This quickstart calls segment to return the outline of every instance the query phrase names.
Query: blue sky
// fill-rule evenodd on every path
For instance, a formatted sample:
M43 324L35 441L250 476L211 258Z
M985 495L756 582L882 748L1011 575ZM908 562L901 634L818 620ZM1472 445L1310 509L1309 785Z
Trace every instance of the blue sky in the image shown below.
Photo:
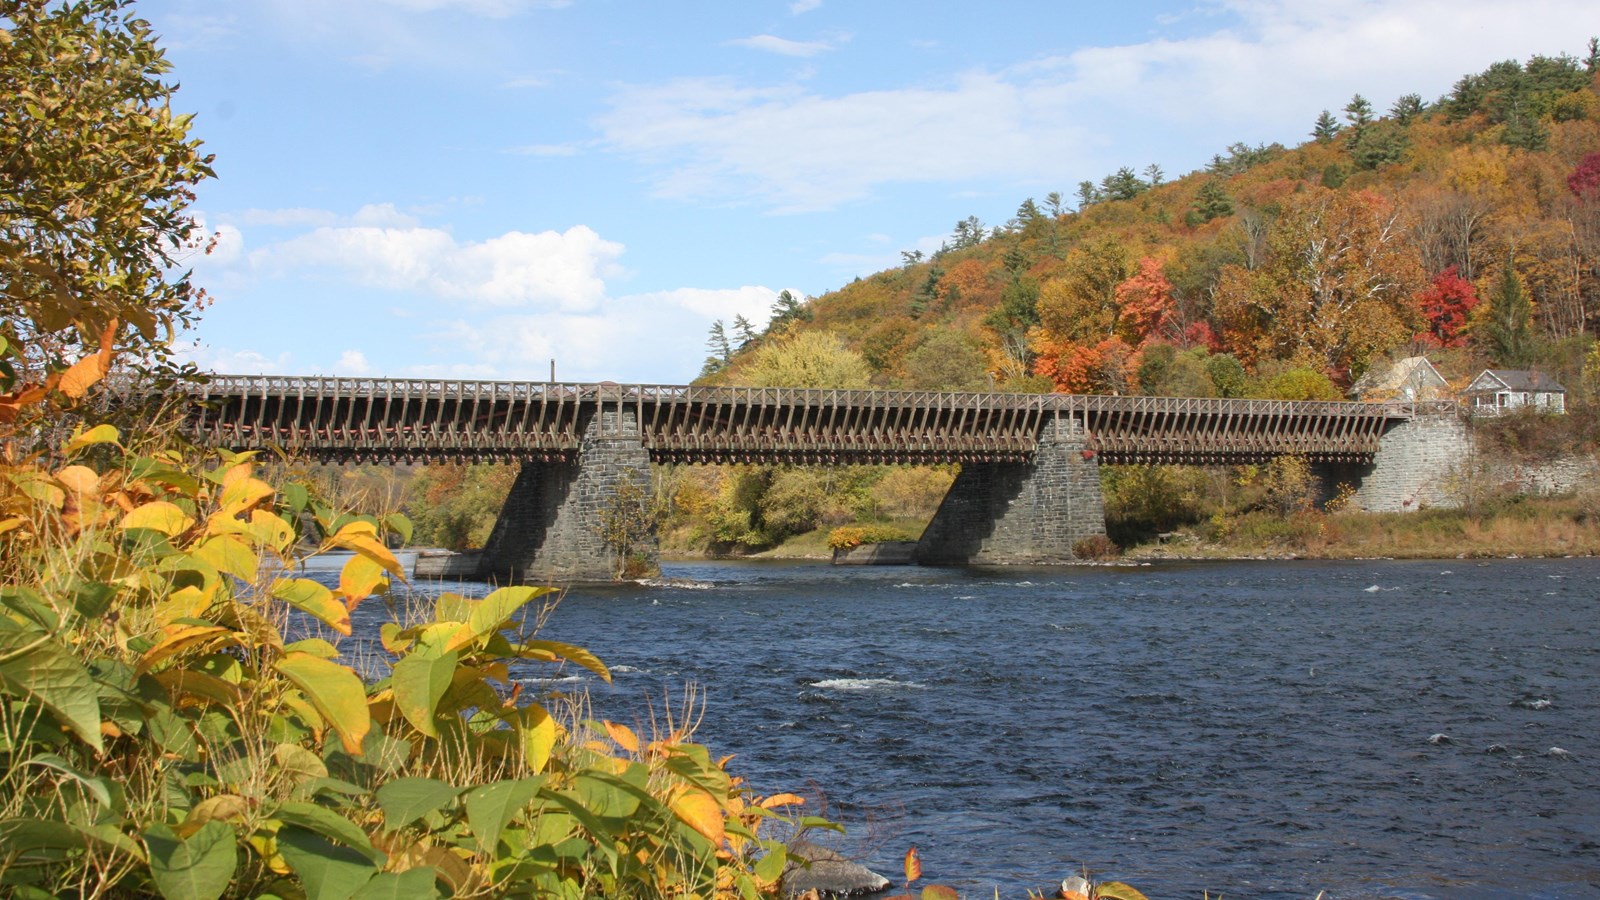
M1322 108L1338 110L1358 91L1382 109L1408 91L1436 99L1462 74L1534 54L1581 53L1599 23L1590 0L1376 0L1336 3L1247 0L1145 3L780 0L142 0L137 9L161 34L181 86L175 106L198 114L194 131L217 157L218 179L203 185L195 209L218 238L215 252L192 263L214 300L185 352L215 371L543 380L554 357L559 379L678 383L697 375L710 323L742 314L761 325L778 290L814 296L899 262L901 250L933 250L963 217L1003 224L1022 200L1155 162L1172 177L1194 170L1233 141L1298 143Z

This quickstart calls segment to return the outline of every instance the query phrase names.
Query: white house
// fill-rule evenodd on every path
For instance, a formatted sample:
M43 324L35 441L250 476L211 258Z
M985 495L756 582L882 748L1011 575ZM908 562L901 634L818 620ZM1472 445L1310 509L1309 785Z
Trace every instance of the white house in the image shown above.
M1395 400L1409 402L1447 399L1451 395L1448 383L1426 357L1417 356L1399 360L1382 371L1375 367L1362 376L1351 388L1356 399L1367 401L1388 401Z
M1471 405L1473 415L1497 415L1523 408L1532 408L1539 411L1556 414L1564 413L1566 389L1552 378L1537 371L1523 370L1500 370L1486 369L1469 384L1464 392Z

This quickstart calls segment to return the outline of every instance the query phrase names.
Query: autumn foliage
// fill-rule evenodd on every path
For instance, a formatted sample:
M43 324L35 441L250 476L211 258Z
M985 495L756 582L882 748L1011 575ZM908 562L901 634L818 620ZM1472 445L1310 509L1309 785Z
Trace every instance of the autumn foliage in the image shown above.
M1075 204L1057 194L1021 203L1014 218L996 228L963 218L943 249L930 255L907 253L905 263L809 301L808 330L829 332L865 359L874 386L1127 393L1179 390L1209 395L1272 396L1279 375L1290 369L1318 373L1339 388L1389 359L1427 350L1453 380L1531 359L1557 376L1578 381L1577 363L1600 322L1600 100L1587 64L1565 55L1499 65L1459 80L1451 94L1431 105L1409 94L1385 114L1363 101L1361 119L1297 146L1233 144L1193 174L1139 177L1131 167L1079 186ZM1508 264L1529 295L1528 345L1506 358L1507 342L1489 334L1484 303ZM1234 384L1234 364L1243 364L1245 385Z

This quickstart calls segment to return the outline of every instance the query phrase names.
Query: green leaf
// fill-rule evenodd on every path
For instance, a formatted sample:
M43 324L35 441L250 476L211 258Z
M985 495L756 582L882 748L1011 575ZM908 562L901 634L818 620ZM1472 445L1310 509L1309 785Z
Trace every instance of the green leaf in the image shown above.
M271 816L287 824L307 829L344 845L360 853L373 863L380 865L387 859L382 852L374 848L368 836L361 828L332 809L311 803L299 801L289 801L281 804Z
M35 589L25 586L7 586L0 589L0 603L25 617L45 631L54 632L60 625L60 617L53 607L44 601L43 597Z
M179 838L168 825L157 824L144 833L149 856L151 875L162 895L169 900L215 900L227 890L237 866L237 844L233 829L221 821L209 821L186 839Z
M764 854L754 867L753 871L757 878L769 883L775 883L782 874L788 862L787 848L780 841L763 841Z
M475 635L481 637L499 629L523 606L534 598L554 592L554 588L519 586L498 589L473 606L466 623Z
M272 595L329 626L345 636L351 635L351 622L348 607L337 599L329 588L313 580L296 578L280 580L272 587Z
M286 482L279 486L280 494L289 510L297 516L306 508L309 497L309 492L305 486L296 482Z
M339 734L345 751L359 756L363 739L372 727L364 683L351 669L312 655L301 653L290 653L276 663L275 667L306 694L316 708Z
M536 796L545 779L541 777L498 781L469 791L463 796L469 825L477 839L479 850L490 851L496 847L507 823Z
M67 445L64 451L70 454L88 446L107 443L118 443L120 436L118 431L114 426L107 424L99 424L76 436Z
M438 895L435 884L437 876L434 867L418 867L399 873L387 872L381 873L374 877L354 895L354 900L430 900Z
M340 654L339 650L326 640L319 638L308 638L285 645L285 652L295 652L308 654L326 660L334 660L339 658Z
M31 697L55 715L57 719L98 752L103 748L100 730L101 719L97 688L87 669L67 650L46 633L22 628L8 618L0 617L0 687L15 695Z
M110 585L98 582L80 582L73 587L73 604L78 613L87 618L99 618L107 611L117 595L117 589Z
M84 835L77 829L62 821L29 818L0 819L0 847L4 847L8 853L24 853L37 850L61 850L82 848L86 842Z
M388 781L376 790L376 799L384 814L384 823L387 830L396 830L430 812L442 809L454 801L458 793L458 789L444 782L424 777L406 777Z
M604 819L622 819L633 815L639 808L640 798L630 790L630 786L610 777L589 773L577 775L574 784L578 798L590 812Z
M396 707L411 724L427 736L437 738L439 734L434 719L439 704L451 685L459 657L458 653L452 651L436 658L426 658L414 653L406 656L395 664L390 680L394 694Z
M76 770L65 760L54 754L42 754L26 760L25 764L51 769L80 785L87 794L107 810L111 810L113 802L108 780L102 777L88 776Z
M363 856L352 849L334 844L313 831L291 825L278 830L276 847L290 867L301 879L305 887L307 900L349 900L377 874L375 867Z
M385 528L397 534L404 544L410 544L414 531L414 526L410 519L401 513L392 513L385 516L382 521Z

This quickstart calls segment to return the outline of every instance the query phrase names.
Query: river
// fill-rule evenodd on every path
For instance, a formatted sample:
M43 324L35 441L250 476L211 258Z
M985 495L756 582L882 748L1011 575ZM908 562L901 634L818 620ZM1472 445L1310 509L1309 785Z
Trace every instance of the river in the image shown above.
M528 672L531 685L589 689L598 716L637 725L696 685L705 702L698 737L759 788L825 798L827 812L850 826L843 849L896 880L905 848L918 846L928 880L958 887L967 897L1022 897L1080 871L1129 882L1156 899L1223 895L1232 898L1377 898L1600 897L1600 560L1449 561L1221 562L1036 570L836 568L819 563L702 563L669 565L658 585L572 590L554 613L543 636L587 646L614 668L613 685L577 672Z

